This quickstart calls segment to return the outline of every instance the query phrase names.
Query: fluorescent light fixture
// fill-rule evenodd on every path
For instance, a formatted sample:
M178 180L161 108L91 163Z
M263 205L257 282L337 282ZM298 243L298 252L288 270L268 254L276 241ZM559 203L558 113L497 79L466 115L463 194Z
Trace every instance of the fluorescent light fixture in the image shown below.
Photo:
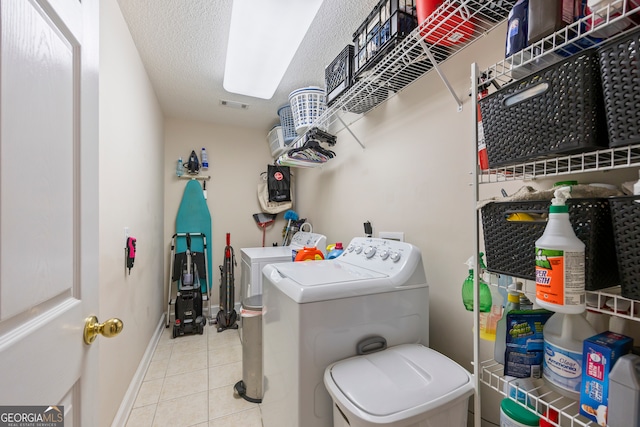
M223 87L228 92L265 99L272 97L307 31L324 0L233 0L230 30L226 59Z

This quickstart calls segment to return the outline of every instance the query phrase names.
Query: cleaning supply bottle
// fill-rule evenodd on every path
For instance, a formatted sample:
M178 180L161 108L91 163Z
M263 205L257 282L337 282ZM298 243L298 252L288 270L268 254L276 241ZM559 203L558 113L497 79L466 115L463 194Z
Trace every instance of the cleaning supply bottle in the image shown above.
M548 319L544 326L543 333L544 339L543 376L549 386L561 394L575 400L579 400L581 388L583 341L595 335L596 331L581 314L568 314L557 312Z
M176 175L179 177L184 175L184 169L183 162L181 157L180 156L177 162Z
M209 165L208 162L208 156L205 148L203 147L201 150L201 165L203 170L207 170Z
M549 211L549 219L543 234L535 243L536 299L536 303L543 308L560 313L575 314L585 312L585 244L576 236L569 219L568 208L565 203L570 194L570 187L561 187L555 190Z
M507 301L503 314L497 324L496 331L496 337L494 349L494 357L495 361L501 364L505 365L506 338L507 328L507 315L510 311L519 309L520 294L513 284L508 288Z
M528 0L518 0L510 11L508 16L507 31L505 53L505 57L509 57L528 46Z
M294 261L318 261L324 259L324 255L320 250L315 247L308 247L304 246L303 249L298 251L295 257Z
M336 258L341 255L344 251L344 250L343 246L341 242L337 242L333 248L328 253L326 259L332 259Z
M474 299L474 271L473 267L474 261L474 257L470 257L466 263L468 266L468 277L464 280L462 288L462 297L465 308L469 311L473 311ZM490 312L492 303L491 293L488 285L482 280L480 275L479 280L480 295L479 308L480 312Z
M481 312L479 316L479 337L484 340L490 341L494 342L496 337L497 321L501 318L504 304L504 299L498 287L489 285L491 296L491 308L489 312ZM484 253L480 252L479 257L480 269L482 281L487 284L491 284L491 278L490 274L486 269L483 259Z

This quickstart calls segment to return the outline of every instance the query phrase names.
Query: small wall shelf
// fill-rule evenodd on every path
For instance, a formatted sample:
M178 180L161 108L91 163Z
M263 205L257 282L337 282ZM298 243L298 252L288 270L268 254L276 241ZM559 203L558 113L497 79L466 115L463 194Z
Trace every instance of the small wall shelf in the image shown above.
M212 178L208 175L193 175L185 174L177 178L180 178L178 179L196 180L200 180L207 181L211 179Z

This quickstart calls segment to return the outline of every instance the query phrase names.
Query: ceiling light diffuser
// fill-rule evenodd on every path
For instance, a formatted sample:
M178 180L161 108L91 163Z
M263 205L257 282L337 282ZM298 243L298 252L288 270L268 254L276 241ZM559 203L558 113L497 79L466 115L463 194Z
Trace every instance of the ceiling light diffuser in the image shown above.
M301 42L324 0L233 0L230 30L226 58L223 86L226 91L233 93L265 99L272 98Z

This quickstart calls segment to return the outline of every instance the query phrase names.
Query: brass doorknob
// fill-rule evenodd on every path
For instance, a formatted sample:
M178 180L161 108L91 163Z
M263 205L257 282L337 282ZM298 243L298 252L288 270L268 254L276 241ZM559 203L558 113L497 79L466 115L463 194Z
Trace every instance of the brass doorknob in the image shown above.
M117 318L112 318L103 323L98 323L98 318L95 316L90 316L85 319L84 336L84 342L89 345L93 343L93 342L99 334L109 338L117 335L123 330L123 322Z

